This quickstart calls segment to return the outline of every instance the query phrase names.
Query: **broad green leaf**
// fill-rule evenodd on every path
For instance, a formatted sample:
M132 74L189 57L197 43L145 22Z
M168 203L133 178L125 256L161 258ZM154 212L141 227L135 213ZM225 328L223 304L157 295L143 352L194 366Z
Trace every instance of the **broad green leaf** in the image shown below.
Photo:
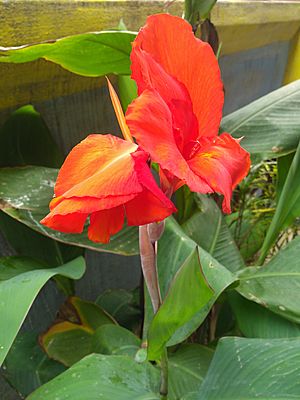
M28 164L35 165L40 165L50 167L60 167L63 161L63 156L54 141L44 121L39 113L30 105L26 105L15 111L7 120L0 130L0 166L3 167L24 165Z
M97 329L93 338L93 344L92 346L93 352L98 353L110 355L126 355L134 357L136 353L139 349L141 342L139 338L130 331L126 329L119 326L110 324L111 325L103 325Z
M76 315L78 319L76 321L77 323L81 323L91 329L95 330L99 327L106 324L115 324L115 320L99 306L97 304L82 299L74 296L68 299L67 303L67 307L74 308L74 315ZM69 320L72 321L72 316Z
M112 356L93 354L80 361L58 377L43 386L30 395L27 400L53 400L56 398L60 400L155 400L160 400L159 389L159 371L155 367L148 363L138 364L128 356Z
M236 318L238 327L244 336L251 338L279 338L300 337L300 325L290 321L253 302L246 299L237 293L232 291L233 292L228 293L229 301Z
M195 250L198 245L188 237L174 219L169 217L166 221L165 231L158 245L158 268L159 280L163 299L167 296L168 290L172 281L176 274ZM194 315L192 319L177 329L168 342L169 346L179 343L187 338L199 327L222 292L236 280L231 273L204 250L198 247L202 272L209 285L213 290L214 294L210 301ZM151 319L149 307L146 310L146 327ZM188 307L187 303L184 307Z
M68 367L79 361L84 357L92 353L92 340L94 331L85 326L66 321L57 324L51 327L45 334L41 336L41 343L48 357L59 362Z
M197 247L183 264L174 277L169 289L168 293L164 299L161 306L151 322L148 333L148 359L153 360L159 359L163 351L166 344L175 332L179 328L188 322L194 315L205 307L212 298L214 294L213 289L209 287L208 283L203 272L203 259L200 260L200 256Z
M256 339L234 338L226 338L220 340L208 372L197 397L192 398L196 400L269 400L273 399L280 400L296 399L299 398L300 388L300 382L299 378L300 370L300 339Z
M70 366L77 362L85 356L93 352L93 337L97 328L107 324L114 324L115 322L110 316L94 303L83 300L77 297L70 297L62 306L60 312L61 316L58 322L51 326L45 333L40 336L40 342L43 348L49 357L60 362L66 366Z
M16 277L21 274L31 271L35 269L41 269L41 266L44 267L41 263L33 259L25 257L10 256L12 257L4 257L0 258L0 282L9 280L10 279Z
M128 291L123 289L108 289L97 298L96 303L106 311L121 325L128 329L136 327L139 323L141 319L141 313L139 303L139 293L137 292Z
M0 228L3 235L12 248L14 249L19 256L31 257L43 262L52 267L58 266L79 256L83 253L83 249L73 246L63 244L43 235L21 223L9 216L4 212L0 212Z
M117 234L113 236L109 244L105 245L97 244L88 240L86 230L81 234L67 234L49 229L38 223L49 211L48 205L53 196L53 190L57 175L58 170L49 168L31 166L33 167L9 168L0 169L0 197L1 209L8 215L29 227L44 235L60 242L99 251L128 255L138 254L138 236L136 227L127 227Z
M300 236L298 236L287 245L284 249L280 250L278 254L272 258L270 262L263 267L248 267L239 274L240 285L237 289L243 296L250 300L255 302L288 319L295 322L300 323L300 272L299 265L300 243Z
M42 350L38 342L38 335L31 332L27 332L18 336L12 346L5 360L3 371L3 374L8 381L22 396L26 396L38 387L52 379L56 376L64 371L65 367L61 364L49 359L45 353Z
M0 330L0 366L7 354L17 334L19 329L27 314L34 300L41 289L48 280L56 275L62 275L74 279L78 279L83 275L85 268L84 258L80 257L57 268L45 268L42 264L38 270L35 262L28 261L28 271L9 278L0 282L0 310L1 326L7 327ZM10 270L11 258L5 258L0 260L0 270L5 273ZM16 264L18 264L18 259L14 258ZM30 271L31 264L32 267Z
M242 257L232 237L228 227L217 204L210 198L204 195L198 195L198 201L200 210L195 213L181 226L185 233L200 246L214 257L218 261L228 269L233 272L245 267Z
M250 152L253 160L276 158L296 150L300 137L300 115L299 111L300 103L300 79L266 95L244 107L224 117L221 124L222 130L230 133L237 138L244 137L241 144L244 148Z
M192 392L190 393L189 393L183 396L180 400L198 400L198 393L196 392Z
M169 396L170 400L182 399L185 394L190 392L199 390L200 387L204 379L213 356L213 351L210 349L201 345L195 344L183 344L175 353L169 353L168 365L169 367Z
M292 162L277 205L275 213L261 249L261 253L259 263L263 262L268 252L276 240L280 231L292 224L296 218L300 216L300 142L298 148Z
M11 115L0 130L0 163L1 167L26 165L24 164L39 165L51 167L59 167L63 161L63 157L57 146L52 138L48 129L40 115L31 105L27 105L20 108ZM60 265L82 254L83 250L75 247L61 244L36 232L6 215L2 212L0 215L0 225L2 233L9 244L16 252L18 255L32 257L41 261L45 262L52 267Z
M118 77L118 81L119 95L123 110L126 111L128 106L137 96L137 87L136 83L130 76L126 75L119 75Z
M75 73L86 76L100 76L112 73L130 75L130 61L131 43L134 39L136 34L132 32L108 31L103 32L89 33L71 36L56 40L51 42L34 45L21 46L17 48L6 48L0 47L0 62L11 63L23 63L33 61L42 58L60 65L64 68Z

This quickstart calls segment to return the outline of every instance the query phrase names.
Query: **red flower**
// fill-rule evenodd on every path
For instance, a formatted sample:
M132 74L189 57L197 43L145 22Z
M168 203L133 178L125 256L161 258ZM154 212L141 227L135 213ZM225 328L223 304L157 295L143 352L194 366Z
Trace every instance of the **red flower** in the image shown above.
M126 120L132 134L142 148L150 154L152 160L160 164L164 184L168 181L174 191L184 184L188 185L192 191L205 193L218 192L224 195L223 208L224 212L230 212L230 202L233 188L247 175L250 165L249 153L240 146L239 141L232 138L228 133L218 134L224 100L223 87L218 64L211 47L194 36L190 25L180 18L164 14L149 16L146 26L142 28L134 42L131 55L132 67L132 77L137 83L139 97L130 105L126 114Z
M79 144L75 146L67 157L59 173L55 187L55 197L50 204L50 213L40 222L50 228L69 233L78 233L82 232L86 219L90 216L88 234L90 240L105 243L109 242L110 236L121 230L126 216L128 225L140 225L163 220L177 209L158 187L147 164L148 155L135 144L110 135L93 134L89 136Z

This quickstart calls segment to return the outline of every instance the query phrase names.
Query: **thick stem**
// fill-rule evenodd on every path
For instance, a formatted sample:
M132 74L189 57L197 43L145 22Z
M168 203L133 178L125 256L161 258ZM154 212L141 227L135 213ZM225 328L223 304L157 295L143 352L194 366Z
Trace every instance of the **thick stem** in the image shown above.
M154 312L155 313L157 312L161 303L161 298L158 280L156 262L156 242L151 241L149 235L148 228L147 224L139 227L139 237L140 253L142 269L145 281L150 297Z

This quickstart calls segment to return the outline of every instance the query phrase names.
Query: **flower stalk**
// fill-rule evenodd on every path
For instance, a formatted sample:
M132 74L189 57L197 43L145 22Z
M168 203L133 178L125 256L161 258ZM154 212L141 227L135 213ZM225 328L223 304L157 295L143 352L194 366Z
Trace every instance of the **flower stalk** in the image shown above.
M140 255L143 274L146 285L149 293L154 313L155 315L160 307L162 302L158 278L157 263L157 243L164 230L165 223L163 222L144 225L139 227L139 235ZM168 365L167 350L165 349L160 361L161 375L161 379L160 392L162 400L166 400L168 393Z

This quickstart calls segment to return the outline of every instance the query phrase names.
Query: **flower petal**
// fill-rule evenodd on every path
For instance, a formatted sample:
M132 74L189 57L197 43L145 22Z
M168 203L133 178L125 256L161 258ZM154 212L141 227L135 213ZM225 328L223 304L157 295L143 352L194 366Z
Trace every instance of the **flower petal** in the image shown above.
M138 53L142 50L147 53L163 68L166 73L170 75L185 86L191 99L193 106L193 110L198 120L199 130L199 136L216 136L218 131L222 115L222 109L224 101L223 85L221 79L220 71L217 60L210 45L196 38L193 33L190 24L180 18L166 14L159 14L148 17L145 27L141 29L134 42L131 59L132 61L132 77L136 80L140 93L146 88L150 88L149 83L142 74L146 66L141 62L141 58ZM163 92L160 96L164 97ZM160 92L161 89L156 88Z
M137 150L137 145L118 138L111 135L105 135L95 134L88 137L72 149L60 170L55 187L55 193L57 197L62 195L65 197L100 197L137 194L143 190L134 173L134 162L130 155L133 152Z
M198 123L196 117L193 112L192 103L188 92L184 85L179 82L165 71L149 54L139 48L137 48L131 53L132 65L132 78L138 82L138 94L141 95L144 90L148 89L159 93L161 97L170 109L172 115L173 133L178 146L181 152L186 142L197 139L198 133Z
M62 232L67 233L81 233L83 230L85 222L89 214L79 212L71 213L64 215L57 214L51 211L45 218L40 221L41 223L49 228Z
M144 211L146 215L152 206L151 202L153 201L153 205L158 209L159 206L162 210L158 210L158 215L165 215L164 219L165 218L177 210L172 202L162 191L158 186L153 176L149 167L144 161L144 151L138 151L132 154L135 161L135 169L138 178L144 189L143 192L136 197L137 201L145 193L149 192L153 196L153 200L149 196L149 202L147 203L141 201L142 204L146 204L147 210ZM159 216L156 220L153 214L153 221L162 220Z
M148 53L137 46L134 41L132 53L131 54L131 59L132 63L131 67L132 71L132 78L137 82L138 90L138 96L146 89L157 91L166 103L169 104L174 99L189 102L191 105L191 100L186 87L175 78L165 71L163 67Z
M108 196L103 198L83 197L79 197L65 198L62 196L58 198L53 199L50 204L50 209L53 215L59 214L62 215L78 212L90 214L94 212L106 209L110 209L116 207L125 203L133 199L137 194L133 194L131 195Z
M108 210L104 210L97 212L91 214L90 219L90 225L88 229L88 235L89 239L95 242L108 243L110 240L110 236L115 234L122 229L124 222L124 206L120 206Z
M165 102L157 92L150 90L145 90L128 108L126 115L126 120L132 134L137 140L140 146L150 154L152 161L159 163L162 168L167 170L181 180L188 184L193 191L211 192L211 188L206 183L203 179L198 177L190 170L189 166L177 147L176 141L173 133L171 112Z
M142 225L154 222L158 222L163 220L168 217L171 213L176 211L175 206L170 202L173 205L168 209L161 200L148 190L144 190L143 192L136 196L137 197L125 204L125 207L128 225Z
M206 180L213 190L218 192L224 195L223 207L223 211L227 213L231 213L230 200L231 202L232 191L235 187L248 173L250 166L250 154L240 146L239 141L231 137L229 133L224 133L213 140L209 139L204 139L202 146L196 155L192 159L188 161L190 167L196 174Z

